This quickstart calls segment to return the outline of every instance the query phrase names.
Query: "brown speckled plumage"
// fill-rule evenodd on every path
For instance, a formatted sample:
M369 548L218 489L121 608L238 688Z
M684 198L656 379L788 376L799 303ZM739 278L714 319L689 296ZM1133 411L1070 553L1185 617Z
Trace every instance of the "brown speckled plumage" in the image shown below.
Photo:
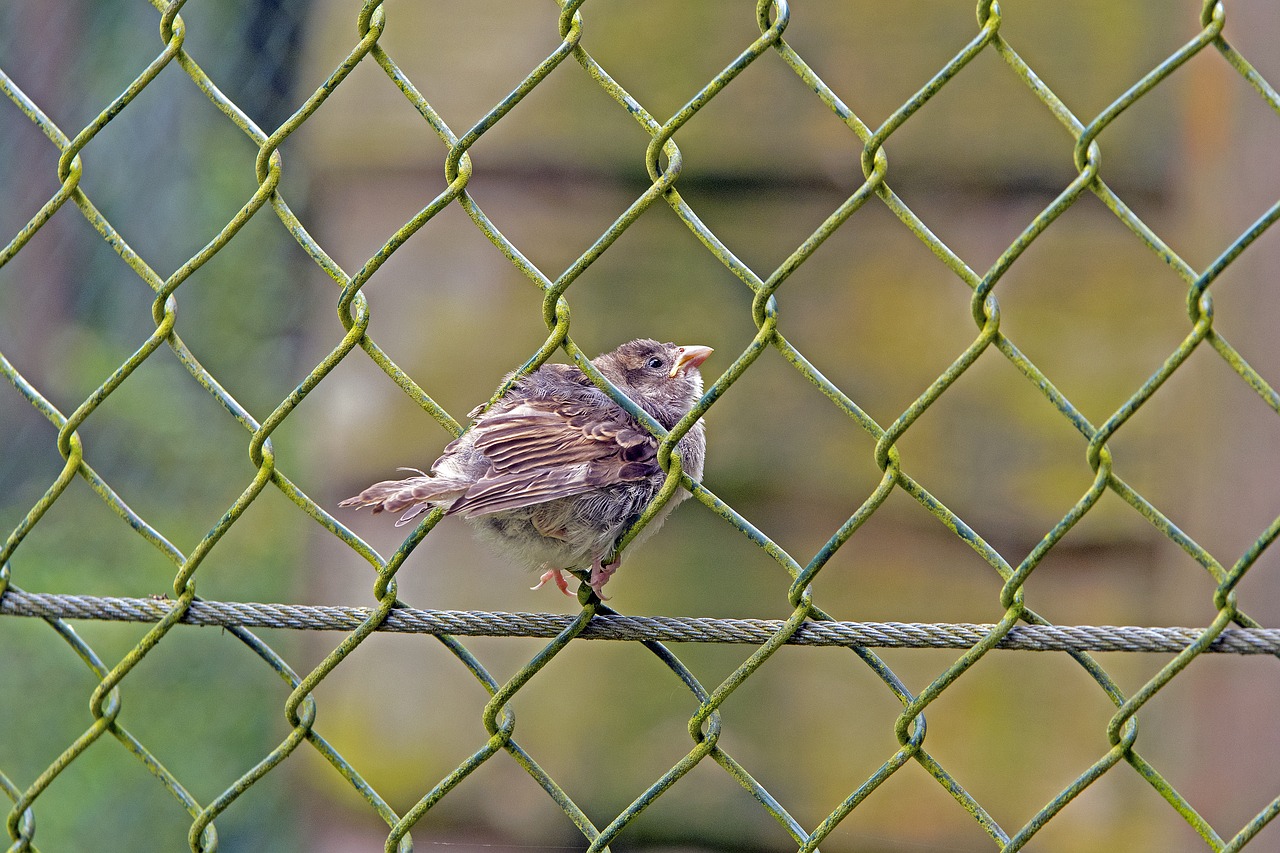
M657 441L574 365L547 364L517 382L504 396L477 418L472 428L447 446L426 474L375 484L339 505L403 514L396 524L404 524L437 504L469 520L480 535L506 554L544 572L543 581L553 580L567 592L561 570L591 569L590 583L598 595L617 565L603 563L621 534L633 523L660 488L665 476L656 462ZM663 426L669 429L690 410L703 391L699 367L711 349L636 339L592 360L603 374ZM701 478L705 456L705 429L699 420L677 444L685 470L694 480ZM669 512L689 494L680 488L641 534L642 538L657 530Z

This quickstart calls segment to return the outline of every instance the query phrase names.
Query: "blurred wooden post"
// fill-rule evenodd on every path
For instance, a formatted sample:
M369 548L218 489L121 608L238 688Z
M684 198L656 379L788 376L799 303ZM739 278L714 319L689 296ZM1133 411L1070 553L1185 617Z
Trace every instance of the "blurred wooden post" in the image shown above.
M1280 119L1215 51L1188 66L1192 82L1183 114L1184 163L1179 175L1189 202L1191 230L1186 235L1197 269L1203 269L1227 244L1209 244L1224 231L1222 220L1251 223L1276 202L1277 141L1280 137ZM1194 663L1196 702L1184 719L1195 727L1183 738L1198 776L1186 781L1185 794L1227 839L1280 792L1275 757L1280 748L1280 727L1274 726L1274 708L1280 705L1280 683L1273 660L1215 660ZM1212 407L1219 433L1205 437L1193 480L1186 487L1190 521L1232 547L1215 553L1228 567L1280 511L1280 428L1276 414L1255 398L1244 400L1220 368L1197 391L1196 405ZM1218 327L1273 387L1280 385L1280 292L1280 234L1274 226L1232 264L1213 288L1220 311ZM1275 86L1276 63L1267 63L1280 39L1280 6L1273 4L1229 5L1225 36ZM1254 566L1239 589L1242 608L1271 627L1280 608L1280 552L1274 546ZM1228 209L1246 212L1247 216L1225 214Z

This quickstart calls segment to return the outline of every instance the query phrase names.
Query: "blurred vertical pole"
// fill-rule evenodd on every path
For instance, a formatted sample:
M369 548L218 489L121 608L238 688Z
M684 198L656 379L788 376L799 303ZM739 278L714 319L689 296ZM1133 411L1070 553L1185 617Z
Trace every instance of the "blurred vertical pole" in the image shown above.
M254 0L242 18L243 52L241 62L253 71L248 74L238 103L268 133L274 131L294 110L292 99L296 74L300 62L305 20L314 5L308 0Z
M1187 67L1191 82L1182 135L1186 157L1179 174L1190 210L1191 229L1185 236L1200 270L1227 246L1221 221L1251 223L1276 202L1276 181L1262 177L1275 174L1280 120L1215 50ZM1196 729L1185 740L1197 776L1187 780L1186 794L1226 838L1280 793L1276 757L1280 752L1280 727L1275 726L1273 709L1280 705L1280 680L1275 659L1198 662L1196 705L1187 715ZM1189 519L1232 546L1215 553L1228 567L1280 511L1280 427L1276 414L1255 398L1240 404L1242 393L1227 393L1231 378L1223 366L1210 371L1193 404L1212 407L1220 433L1205 436L1194 482L1188 484ZM1280 258L1280 234L1274 226L1246 250L1213 286L1222 332L1273 387L1280 385L1280 293L1276 289ZM1275 87L1277 64L1270 61L1280 41L1280 4L1258 3L1227 5L1226 37ZM1239 589L1241 607L1273 628L1280 604L1280 548L1272 547L1254 566ZM1273 826L1271 845L1279 834Z
M51 4L24 2L8 4L0 13L0 60L13 81L71 137L80 129L68 124L76 119L74 92L75 59L81 52L89 17L82 0L66 0ZM72 205L66 205L0 273L0 282L7 290L1 303L25 321L10 326L2 351L40 385L49 331L60 326L71 311L70 280L77 250L69 232L79 223L69 221L77 216ZM54 193L58 187L56 147L6 99L0 129L0 180L4 189L4 210L0 215L4 233L0 245L12 238ZM24 177L47 169L37 180Z

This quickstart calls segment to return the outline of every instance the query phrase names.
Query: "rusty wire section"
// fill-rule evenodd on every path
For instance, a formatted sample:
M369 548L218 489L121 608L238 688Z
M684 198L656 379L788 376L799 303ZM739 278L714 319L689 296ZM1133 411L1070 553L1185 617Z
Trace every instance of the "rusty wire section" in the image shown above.
M9 559L75 477L81 477L120 518L173 563L172 597L140 642L117 662L104 661L57 616L44 616L100 681L90 701L95 721L34 779L14 780L0 772L0 786L13 803L6 820L12 850L34 850L39 797L65 768L108 735L134 754L192 817L188 838L192 851L217 850L216 817L304 743L324 757L387 824L386 851L410 851L412 826L472 771L499 753L506 753L532 776L596 851L604 850L634 818L699 762L715 761L775 818L800 851L811 851L880 784L912 761L928 771L1002 850L1019 850L1074 797L1121 763L1136 771L1215 851L1243 848L1280 810L1279 796L1234 834L1222 835L1135 748L1137 711L1195 658L1241 629L1263 628L1237 607L1235 587L1280 531L1278 518L1229 566L1200 547L1115 472L1107 442L1199 346L1211 347L1278 414L1280 396L1214 328L1211 286L1227 266L1280 217L1277 202L1203 270L1193 269L1135 215L1099 175L1099 136L1116 118L1199 51L1216 51L1278 115L1280 96L1224 38L1225 4L1205 2L1198 34L1092 119L1074 116L1001 35L1001 10L992 0L978 3L976 31L949 62L879 128L867 127L784 40L791 13L785 0L759 0L755 11L760 35L681 109L662 121L629 95L581 46L584 0L564 0L558 14L561 44L481 120L459 134L451 129L379 44L388 17L380 2L368 0L357 14L357 42L329 78L277 129L263 130L222 93L185 49L181 2L152 1L158 10L161 48L143 72L88 125L69 136L0 69L0 88L59 150L59 188L0 251L3 266L69 201L152 291L155 331L69 415L58 410L1 354L0 371L55 428L65 467L0 548L0 592L22 597ZM391 255L432 218L457 203L492 243L542 292L547 341L521 368L530 372L559 350L607 387L571 338L567 290L648 206L666 204L753 295L751 312L759 333L660 446L670 488L682 481L699 499L771 556L790 576L791 618L770 625L755 649L722 684L706 687L657 639L640 639L691 692L698 708L688 722L689 751L618 815L590 819L515 738L512 697L597 616L617 615L583 590L581 612L512 678L502 684L451 634L438 638L492 695L482 718L490 737L401 815L316 731L314 688L387 619L398 602L395 576L405 558L439 521L439 512L428 514L392 556L380 555L305 494L276 464L270 435L339 362L359 348L423 409L454 435L463 427L394 363L367 333L370 317L362 289ZM1202 566L1215 582L1216 619L1177 642L1178 654L1141 688L1127 696L1085 651L1069 651L1117 708L1106 730L1112 747L1020 827L1003 827L926 749L924 710L989 651L1017 639L1018 625L1050 625L1023 602L1023 586L1042 559L1108 490L1117 495ZM771 655L815 622L835 621L813 601L810 585L828 560L898 488L912 497L979 554L1003 580L1000 623L976 628L953 665L914 695L874 652L853 644L851 664L868 666L903 705L894 729L900 746L816 826L804 827L720 745L719 705ZM354 626L313 671L301 675L242 624L227 628L293 688L284 709L293 729L257 764L212 801L199 802L119 720L121 681L198 603L195 578L203 560L262 492L273 487L376 568L375 606L350 617ZM782 333L775 292L862 204L884 203L972 292L973 342L895 422L882 427L815 369ZM1102 424L1092 424L1002 332L996 286L1029 245L1085 193L1093 193L1187 285L1188 333L1164 364ZM751 63L783 61L847 127L861 149L865 182L776 269L762 275L741 262L684 201L677 187L683 160L673 137ZM934 235L889 187L887 146L893 134L982 52L994 52L1072 136L1077 177L1033 220L988 271L973 270ZM685 477L671 451L678 439L771 346L875 440L881 482L819 552L802 562L778 546L704 486ZM501 234L466 190L473 169L467 150L549 75L585 72L650 135L644 156L651 183L568 269L552 279ZM1011 564L908 474L895 443L983 355L1006 358L1080 434L1094 483L1019 565ZM172 63L256 146L257 190L206 246L166 276L135 252L81 188L81 150ZM361 62L379 66L441 140L448 188L405 224L354 274L340 268L306 230L278 189L284 163L278 150ZM195 358L176 331L177 292L186 279L230 242L252 217L274 215L340 289L336 310L347 333L262 423L254 419ZM250 433L248 450L257 472L213 528L186 554L127 506L86 460L77 430L139 366L164 348Z

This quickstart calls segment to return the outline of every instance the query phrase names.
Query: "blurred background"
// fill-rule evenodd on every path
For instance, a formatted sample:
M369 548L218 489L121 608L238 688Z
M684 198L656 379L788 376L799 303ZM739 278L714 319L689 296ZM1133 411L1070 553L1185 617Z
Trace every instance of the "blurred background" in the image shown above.
M1188 334L1184 282L1090 194L1038 239L997 286L1005 331L1095 425L1107 420ZM967 288L876 199L854 215L778 292L781 331L881 425L889 425L975 338ZM684 155L680 194L736 255L764 278L863 182L856 138L771 51L751 66L674 137ZM1280 196L1278 117L1214 50L1206 50L1127 111L1102 134L1103 178L1187 262L1202 270ZM981 273L1074 176L1071 137L993 51L985 51L889 140L889 184L944 242ZM538 268L555 279L646 189L645 132L570 58L472 148L471 196ZM904 468L1016 565L1091 484L1083 439L1002 356L990 349L899 442ZM370 335L435 399L460 420L545 340L540 293L454 205L430 221L369 281ZM1206 346L1111 441L1118 474L1228 566L1280 512L1280 427L1273 412ZM710 412L707 485L803 564L875 488L874 442L770 349ZM82 188L135 250L164 277L197 252L255 191L254 148L173 63L85 148ZM993 652L928 708L928 750L1011 833L1105 752L1112 704L1065 654ZM689 750L690 693L637 644L573 643L514 699L518 740L601 827ZM444 146L380 68L366 59L283 147L282 193L320 244L350 275L444 187ZM727 701L721 745L810 829L894 753L897 700L848 650L784 648ZM266 208L178 291L178 333L233 396L261 421L342 338L334 287ZM0 272L0 352L67 415L150 335L152 293L69 203ZM253 479L246 434L162 347L81 427L87 460L142 517L187 553ZM434 638L374 635L317 688L318 729L401 814L485 741L483 689ZM206 804L286 737L285 685L238 641L220 630L174 629L122 684L122 722ZM1280 672L1273 658L1201 657L1142 710L1138 750L1224 835L1232 835L1280 792ZM573 339L593 353L640 335L716 347L707 378L722 372L754 335L749 293L659 201L569 288ZM385 518L337 512L337 501L404 465L428 465L450 437L357 349L273 434L279 469L386 556L403 537ZM1031 575L1025 600L1054 623L1205 626L1214 616L1212 578L1111 493ZM901 491L833 558L814 586L815 601L838 619L991 623L1001 616L997 573ZM356 45L359 4L348 0L191 0L182 9L188 53L262 129L276 129ZM0 67L70 137L90 122L161 50L158 13L141 0L12 0L0 6ZM975 35L972 4L930 1L895 4L797 0L785 38L861 119L877 127ZM553 3L389 3L383 46L460 136L559 44ZM1002 35L1085 123L1198 32L1200 3L1004 1ZM582 44L653 116L668 118L758 35L753 3L589 0ZM691 501L609 583L614 606L626 614L785 618L789 576L729 525ZM196 588L205 599L373 605L369 565L270 488L200 566ZM38 843L43 850L183 850L190 820L131 754L107 737L70 765L37 801ZM45 623L0 619L0 771L25 788L87 727L94 676ZM140 596L171 592L174 569L77 479L13 555L13 583L28 591ZM334 770L305 745L217 819L222 851L379 850L387 829ZM421 849L584 849L581 835L524 771L499 754L433 808L412 832ZM768 851L794 848L783 830L719 767L706 760L623 832L614 850ZM852 813L822 846L825 851L989 851L992 842L933 778L909 763ZM446 521L415 550L397 577L402 600L421 608L575 611ZM1136 772L1118 765L1038 834L1031 850L1202 850L1205 844ZM1216 328L1274 385L1280 375L1279 236L1272 229L1215 283ZM7 384L0 387L0 530L13 530L62 469L52 426ZM0 237L11 239L58 188L56 147L6 98L0 101ZM1230 4L1225 35L1273 85L1280 81L1280 8L1256 0ZM1280 558L1267 553L1240 586L1240 607L1267 626L1280 623ZM673 649L710 688L748 657L750 647L686 644ZM487 637L465 643L499 680L509 677L545 643ZM342 634L259 631L301 673L316 666ZM882 656L913 692L926 687L959 653L893 649ZM147 626L82 622L75 629L112 666L141 638ZM1137 691L1171 657L1110 653L1098 659L1125 692Z

